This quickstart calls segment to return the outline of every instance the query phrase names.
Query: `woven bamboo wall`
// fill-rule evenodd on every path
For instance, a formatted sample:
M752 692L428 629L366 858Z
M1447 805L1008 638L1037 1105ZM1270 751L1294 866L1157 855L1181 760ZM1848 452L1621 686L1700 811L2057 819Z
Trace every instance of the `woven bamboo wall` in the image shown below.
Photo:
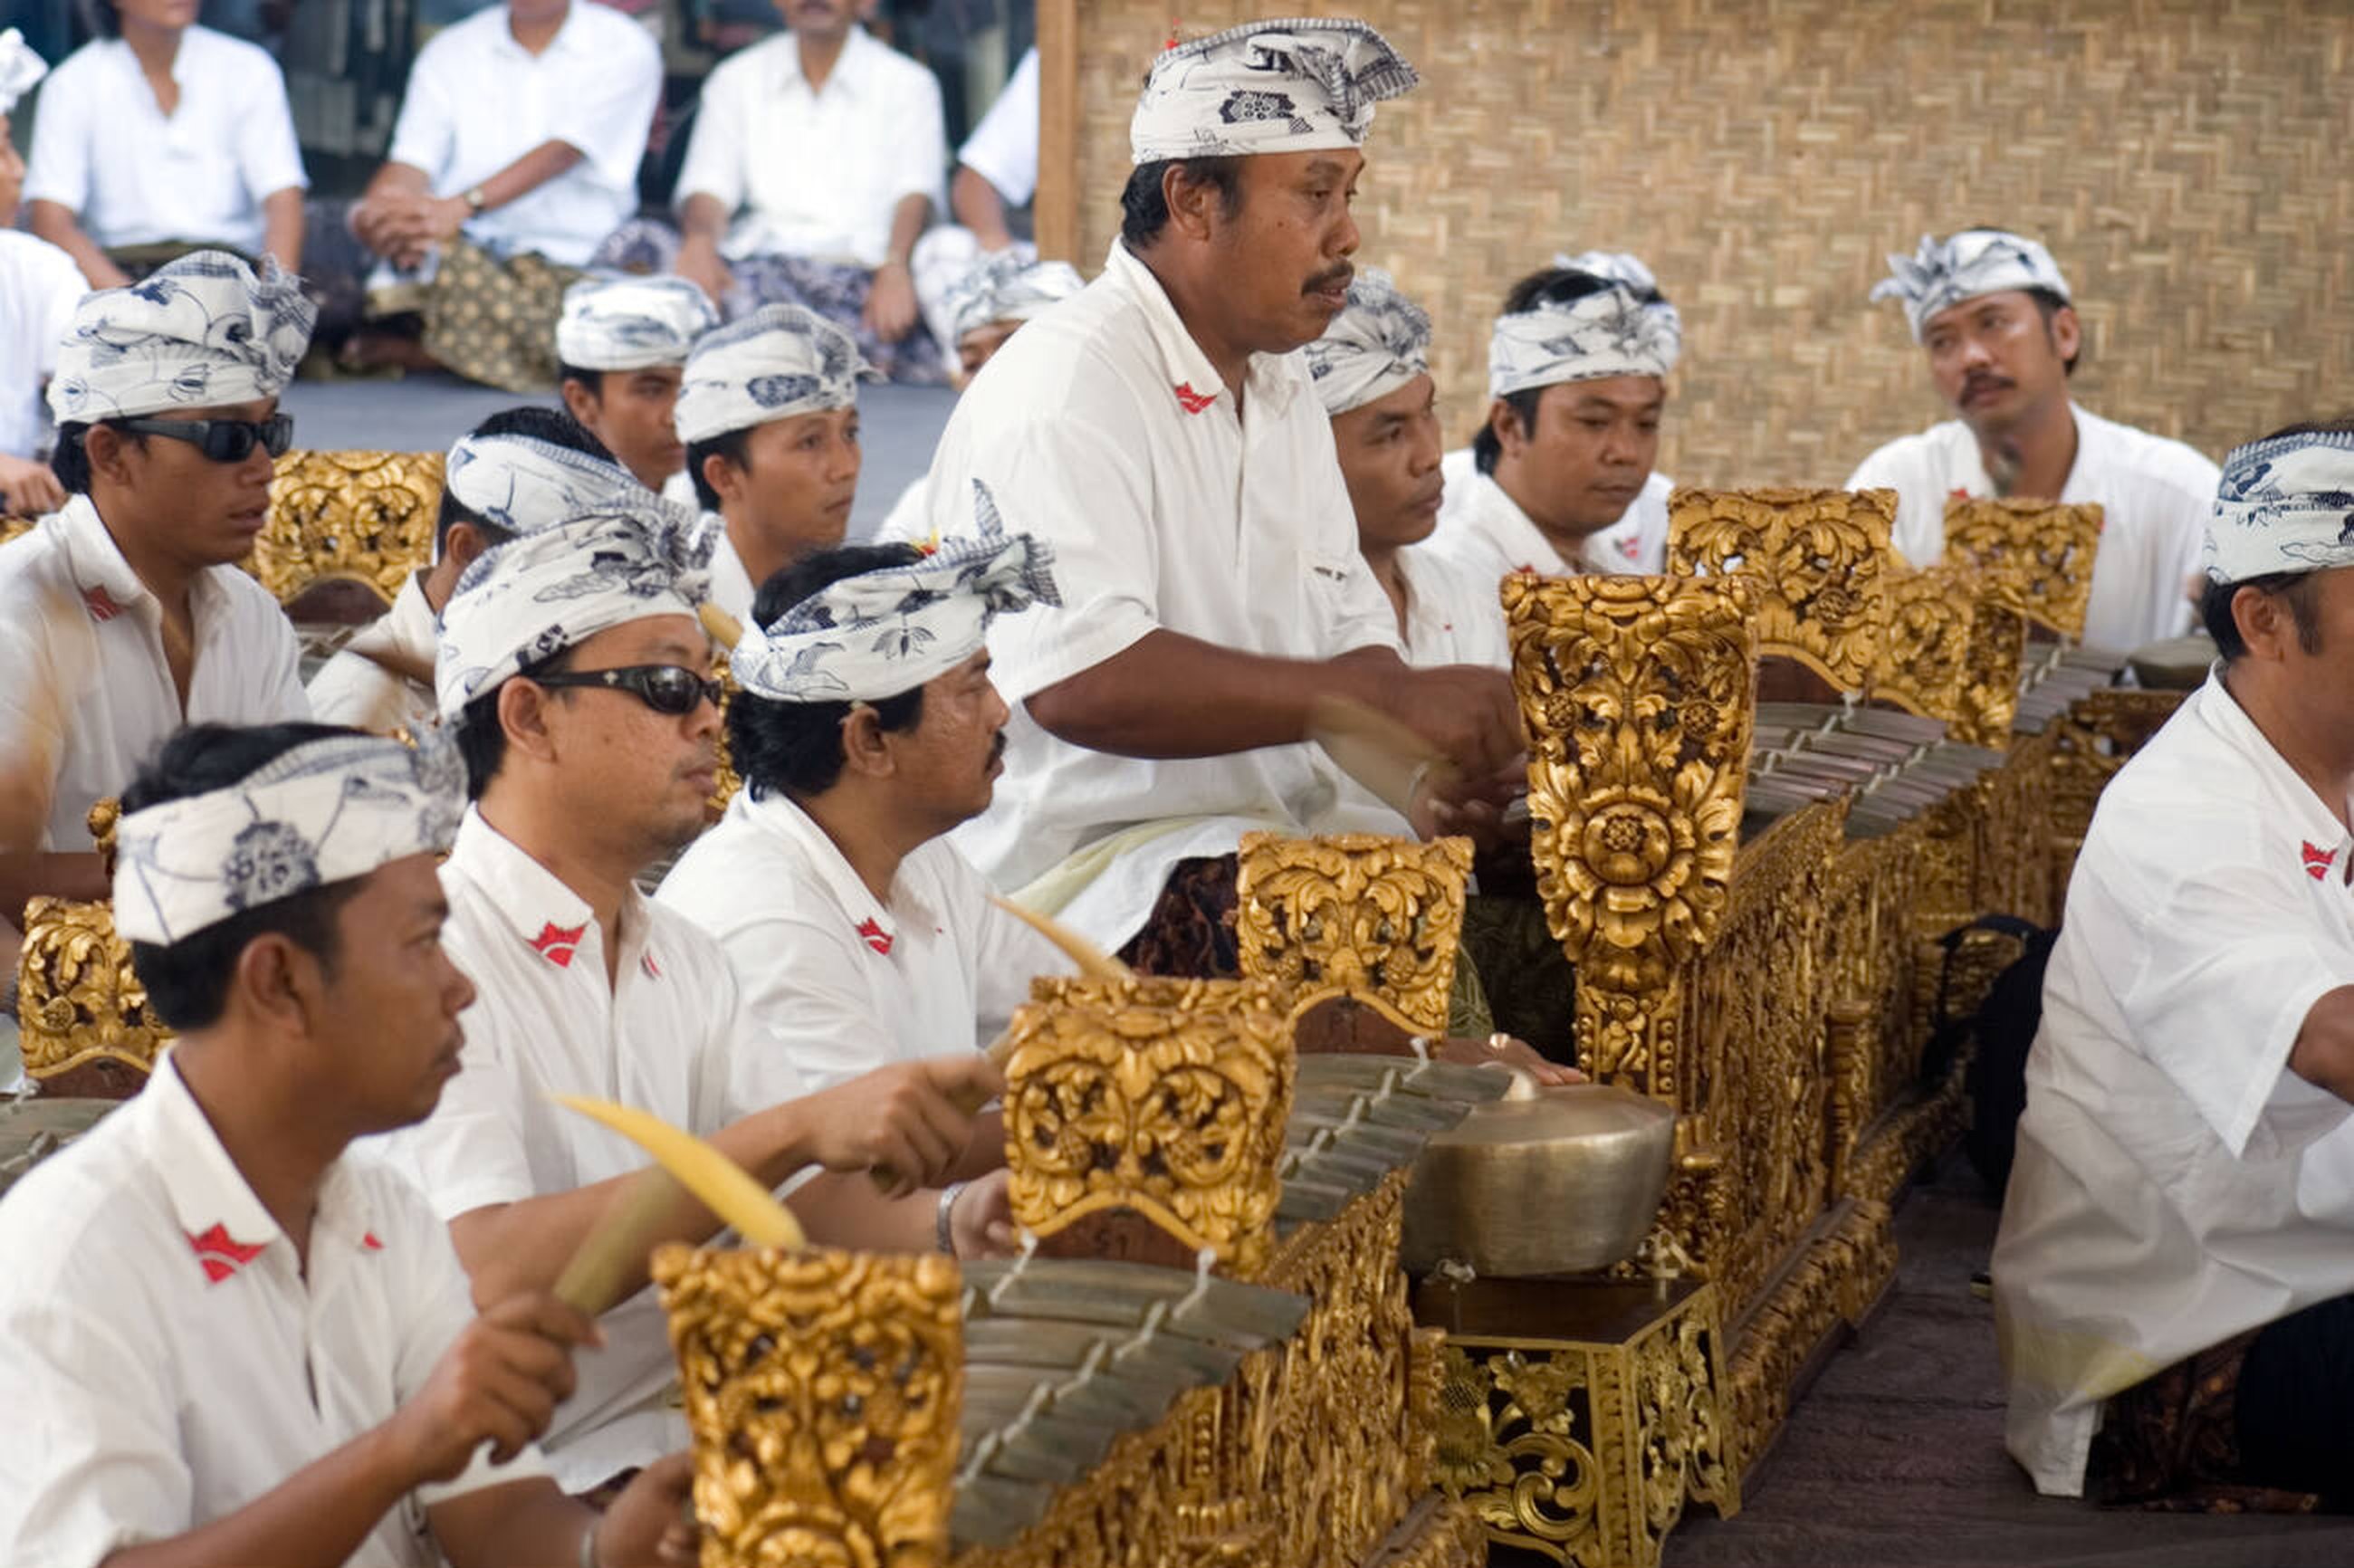
M2043 237L2071 279L2090 335L2075 394L2094 410L2187 440L2211 453L2292 419L2354 407L2354 8L2342 0L1401 0L1303 1L1308 13L1365 15L1423 71L1424 88L1378 111L1360 200L1363 263L1387 267L1430 310L1438 329L1434 355L1450 440L1461 440L1483 415L1486 326L1509 283L1558 249L1630 249L1649 260L1687 325L1659 466L1691 483L1838 482L1873 445L1945 417L1895 304L1864 304L1889 250L1911 250L1921 234L1991 222ZM1166 0L1076 0L1077 111L1068 183L1048 164L1040 233L1078 235L1075 260L1092 273L1115 232L1136 87L1172 15ZM1177 10L1189 37L1258 16L1299 14L1302 0L1200 0Z

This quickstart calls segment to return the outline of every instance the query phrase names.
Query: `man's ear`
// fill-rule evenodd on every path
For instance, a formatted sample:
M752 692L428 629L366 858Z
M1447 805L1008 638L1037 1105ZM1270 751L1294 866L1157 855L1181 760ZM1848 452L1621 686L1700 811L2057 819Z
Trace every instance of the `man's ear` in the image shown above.
M1517 458L1528 444L1529 433L1523 429L1518 413L1511 402L1503 398L1491 399L1488 421L1490 429L1497 440L1503 455Z
M2234 593L2230 607L2232 619L2248 651L2248 656L2260 662L2279 662L2285 659L2289 646L2296 641L2297 634L2292 609L2283 595L2267 592L2254 585L2243 584Z
M548 718L554 694L525 678L510 678L500 686L495 711L508 747L541 761L553 761L555 743Z
M1225 198L1215 182L1190 177L1181 164L1172 160L1162 172L1162 193L1172 226L1193 240L1206 241L1214 231L1217 220L1225 217Z
M875 709L865 702L854 702L840 726L845 770L874 779L888 778L896 772L896 760Z
M83 446L91 474L103 476L114 484L124 485L130 483L129 455L139 444L125 433L103 423L90 425L83 434Z
M266 932L247 943L235 959L225 1012L267 1022L280 1033L308 1033L316 1024L323 975L317 959L281 932Z
M594 433L594 422L601 414L601 403L598 389L576 378L567 377L561 383L560 393L565 407L575 421Z
M725 508L740 501L745 493L746 475L725 453L714 451L705 455L702 462L702 477Z
M443 556L451 565L453 572L461 574L489 548L489 542L479 528L467 522L454 522L444 535Z
M2050 335L2056 353L2062 362L2076 357L2083 347L2083 331L2080 318L2073 307L2064 305L2053 310L2049 324Z

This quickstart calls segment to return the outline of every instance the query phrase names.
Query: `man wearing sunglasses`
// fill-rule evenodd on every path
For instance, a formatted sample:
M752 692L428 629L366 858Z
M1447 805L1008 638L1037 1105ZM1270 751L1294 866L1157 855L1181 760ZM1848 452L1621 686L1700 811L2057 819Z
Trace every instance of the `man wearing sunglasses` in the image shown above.
M13 921L34 893L98 900L108 893L84 819L95 800L119 793L167 735L191 721L253 724L309 717L292 627L270 595L234 565L249 553L266 516L274 459L292 439L276 398L306 345L314 312L293 279L271 267L263 278L223 252L194 252L131 287L91 293L79 304L47 395L59 429L53 469L70 500L0 556L0 913Z
M812 1095L783 1053L764 1047L744 1019L726 953L699 927L640 895L633 879L699 832L716 777L718 720L708 642L696 618L711 544L704 519L648 494L616 501L496 548L470 568L443 614L436 689L445 723L454 727L473 799L441 874L452 911L443 941L480 993L463 1015L463 1066L425 1123L395 1136L394 1148L445 1221L480 1301L550 1287L625 1179L645 1164L635 1147L555 1106L556 1093L621 1100L705 1136L771 1188L823 1166L790 1200L818 1238L864 1247L931 1248L939 1229L940 1193L911 1189L941 1177L970 1142L972 1118L958 1103L980 1104L1002 1086L981 1055L894 1065ZM579 1355L578 1391L558 1409L544 1446L565 1489L581 1492L684 1444L684 1425L664 1397L677 1372L659 1304L642 1288L600 1320L605 1348ZM976 1249L1003 1208L1002 1175L954 1204L958 1244ZM717 1222L699 1206L684 1202L660 1240L703 1240ZM896 1172L900 1193L887 1200L864 1173L878 1165Z

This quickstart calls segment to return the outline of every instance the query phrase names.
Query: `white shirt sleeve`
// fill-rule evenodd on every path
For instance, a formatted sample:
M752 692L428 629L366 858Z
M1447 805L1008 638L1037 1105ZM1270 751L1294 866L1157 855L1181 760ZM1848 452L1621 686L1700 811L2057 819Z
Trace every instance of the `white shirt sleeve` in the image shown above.
M938 83L928 71L918 68L917 76L910 78L911 91L893 118L894 154L891 163L894 185L889 197L892 207L909 195L922 194L932 205L936 214L945 210L944 181L948 156L942 104Z
M1040 111L1039 64L1036 48L1026 51L1003 90L959 152L959 162L978 173L995 188L1009 206L1027 206L1034 196L1037 181Z
M21 196L24 202L43 201L57 203L79 217L87 209L91 184L90 117L100 109L89 94L71 90L81 73L74 70L71 59L49 80L49 90L42 93Z
M309 183L302 164L282 72L274 62L265 58L255 61L247 112L239 128L237 155L246 189L257 206L265 198L287 188L306 189Z
M747 93L758 86L748 51L722 62L706 79L695 111L695 122L675 187L677 204L682 209L690 197L700 195L713 196L731 217L743 205L746 184L745 163L748 132Z
M1916 567L1934 566L1943 557L1943 494L1924 498L1916 494L1925 482L1918 461L1907 462L1901 454L1907 442L1893 442L1869 454L1850 475L1843 488L1851 491L1887 489L1896 491L1899 502L1891 543L1906 563Z
M726 942L742 997L745 1044L736 1054L729 1078L730 1119L807 1094L810 1085L834 1085L908 1054L902 1044L887 1038L856 975L867 954L856 938L823 921L784 917L756 921L733 930ZM957 1043L925 1043L921 1051L935 1054Z
M437 193L454 153L456 128L455 111L441 67L448 58L446 39L435 39L420 51L412 66L386 161L420 169Z
M35 275L25 281L44 302L40 320L41 342L36 373L44 380L54 374L64 341L71 327L75 310L88 291L88 283L70 256L58 248L44 244L36 254Z
M634 180L644 154L662 88L662 68L658 48L642 29L631 23L628 45L613 48L594 71L578 80L554 117L553 136L576 149L607 181L625 186Z

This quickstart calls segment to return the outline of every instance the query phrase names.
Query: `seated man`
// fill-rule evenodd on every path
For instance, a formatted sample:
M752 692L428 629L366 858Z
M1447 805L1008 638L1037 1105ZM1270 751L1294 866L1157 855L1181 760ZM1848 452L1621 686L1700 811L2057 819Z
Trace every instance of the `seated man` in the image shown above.
M2197 571L2204 516L2217 482L2216 466L2180 442L2101 418L2072 402L2067 387L2084 342L2068 285L2046 248L2032 239L1992 229L1970 229L1941 242L1925 236L1916 257L1890 256L1893 275L1874 287L1872 297L1900 299L1939 395L1958 418L1887 444L1866 457L1848 481L1848 489L1891 487L1900 494L1893 544L1914 566L1934 565L1944 556L1944 507L1948 497L2016 495L2104 505L2105 519L2094 564L2083 639L2087 647L2125 652L2187 630L2192 609L2185 588Z
M54 469L71 500L0 553L0 915L14 920L33 893L100 900L108 892L84 818L99 798L120 794L140 764L183 722L260 723L308 716L293 630L273 597L233 564L248 556L266 517L274 460L292 441L292 419L277 411L277 398L304 348L313 312L293 279L271 268L263 278L222 252L198 252L170 263L138 286L93 293L81 302L47 395L60 429Z
M676 270L703 287L734 316L771 302L802 304L855 334L861 352L892 380L937 384L942 377L940 349L922 328L910 268L912 250L938 202L947 154L939 87L928 70L869 37L858 24L859 0L777 0L790 30L745 49L716 67L704 85L692 137L677 183L682 244Z
M386 735L401 729L417 737L440 723L433 681L440 615L467 567L486 550L522 533L535 532L620 494L641 488L588 432L560 410L528 405L492 415L448 453L431 564L411 574L384 617L357 633L314 673L306 690L314 717Z
M1416 666L1460 664L1510 665L1503 617L1494 581L1419 545L1436 527L1444 492L1435 383L1427 369L1430 320L1384 272L1361 271L1349 290L1347 305L1306 355L1318 396L1328 414L1364 559L1390 600L1407 660Z
M11 141L10 116L18 100L45 74L46 67L14 27L0 32L0 516L34 516L65 505L66 494L41 457L48 448L50 431L41 395L87 283L70 257L52 244L14 228L25 167Z
M583 268L638 209L637 177L662 88L660 51L643 26L594 0L508 0L436 33L417 55L387 155L352 214L355 231L367 249L391 264L401 281L429 285L427 348L461 373L498 383L497 348L526 346L544 355L554 326L514 260L531 255L561 268ZM496 269L469 269L464 282L441 283L434 270L442 251L462 240L488 254ZM423 363L391 336L379 335L361 344L355 358Z
M990 811L965 829L959 843L999 886L1158 973L1235 973L1233 857L1244 832L1410 831L1405 818L1352 796L1328 756L1306 742L1320 699L1348 698L1389 712L1485 786L1519 757L1519 720L1508 682L1493 669L1410 670L1398 657L1395 613L1360 555L1327 419L1295 350L1320 337L1344 304L1358 234L1348 207L1374 103L1411 89L1414 70L1363 22L1329 20L1232 29L1160 54L1134 116L1123 233L1094 283L1023 329L987 364L949 419L930 472L929 522L944 539L970 531L974 480L1054 549L1065 603L1001 624L991 649L1013 712L1006 773ZM1292 100L1295 114L1274 119L1222 112L1271 90Z
M1664 569L1671 479L1654 471L1667 378L1681 355L1681 317L1634 257L1591 251L1528 276L1512 288L1490 338L1490 414L1469 449L1449 453L1443 465L1446 490L1437 531L1426 552L1444 556L1490 584L1513 570L1529 569L1546 575L1659 573Z
M474 800L441 874L452 909L447 944L481 990L464 1016L463 1068L431 1117L394 1142L451 1232L481 1302L549 1286L628 1176L646 1163L634 1145L554 1105L557 1093L620 1100L704 1136L770 1188L817 1165L853 1175L808 1181L790 1199L813 1234L833 1244L907 1250L981 1247L1004 1207L1002 1174L977 1193L908 1190L949 1173L966 1155L975 1106L1002 1086L980 1054L900 1064L811 1095L784 1051L764 1045L744 1018L726 954L692 921L643 897L633 879L697 834L716 777L718 722L707 639L695 618L709 535L694 514L644 495L516 539L475 562L445 611L437 679L444 721L455 728ZM605 1348L580 1357L578 1389L558 1410L545 1447L566 1489L586 1491L682 1444L684 1426L665 1395L677 1372L659 1301L642 1287L599 1319ZM715 1225L701 1205L682 1202L663 1239L700 1241ZM898 1195L886 1198L865 1172L885 1165Z
M849 546L809 556L769 582L729 664L740 689L728 706L729 755L746 781L719 823L695 843L663 882L658 898L710 931L728 952L764 1050L782 1050L807 1081L823 1086L889 1062L967 1052L1001 1030L1037 974L1068 972L1069 961L1025 924L991 904L988 886L941 835L987 807L1001 763L1005 707L990 682L983 634L991 618L1055 597L1045 551L1023 535L986 543L953 542L927 558L907 545ZM890 613L914 598L923 601L901 624L923 635L876 644L842 638L840 627Z
M914 249L913 270L927 323L944 348L953 345L946 296L957 280L985 256L1010 251L1027 260L1034 258L1027 210L1036 190L1040 114L1039 62L1035 47L1025 51L993 103L960 149L949 190L951 221L928 229Z
M673 415L684 366L697 338L718 324L716 313L700 289L678 278L584 281L567 291L556 333L560 390L567 410L645 487L660 493L673 482L684 484L684 450L676 435Z
M686 365L675 411L676 431L686 449L686 468L699 504L725 524L711 559L711 602L740 622L750 619L756 588L802 555L843 542L861 466L856 383L871 373L849 334L801 306L774 304L703 336Z
M447 909L434 870L463 805L456 758L310 724L239 729L207 724L179 733L125 792L113 911L152 1006L178 1033L142 1093L21 1181L1 1203L0 1403L19 1430L0 1476L0 1561L63 1564L271 1563L276 1568L424 1568L430 1563L687 1563L676 1521L690 1478L684 1454L643 1471L603 1517L559 1492L531 1442L573 1384L573 1354L594 1340L593 1323L542 1289L490 1298L478 1317L447 1234L416 1189L376 1160L345 1158L351 1143L426 1116L458 1066L459 1017L474 992L438 940Z
M2353 726L2344 697L2354 656L2354 560L2345 524L2354 507L2354 421L2294 427L2229 454L2211 515L2202 617L2222 656L2207 681L2104 791L2072 879L2027 1074L2027 1098L1992 1266L1999 1336L2009 1386L2008 1447L2044 1492L2137 1501L2288 1490L2343 1507L2354 1440L2354 1255L2346 1217L2354 1200L2343 1153L2354 1086Z
M58 66L42 96L26 188L33 231L70 254L93 290L121 287L175 249L205 246L229 249L257 262L266 255L292 272L301 269L306 183L281 68L262 48L194 24L196 8L184 0L101 0L90 9L101 33Z

